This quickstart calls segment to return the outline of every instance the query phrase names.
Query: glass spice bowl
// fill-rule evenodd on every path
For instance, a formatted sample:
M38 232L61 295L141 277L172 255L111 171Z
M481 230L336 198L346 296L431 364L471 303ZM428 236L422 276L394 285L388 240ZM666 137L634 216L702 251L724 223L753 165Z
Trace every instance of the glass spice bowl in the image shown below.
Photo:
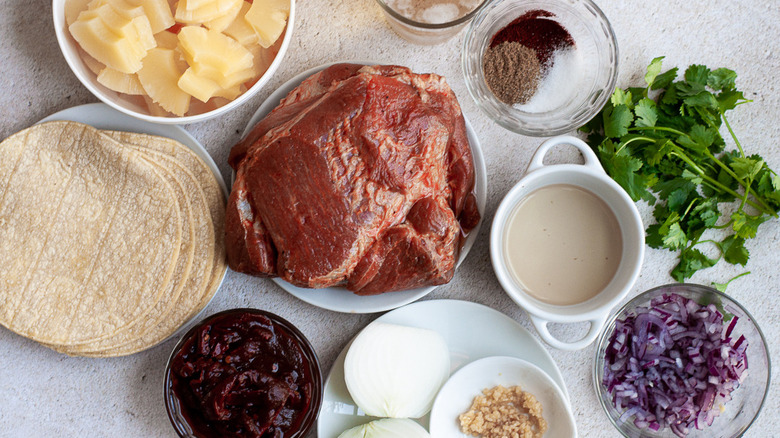
M609 318L598 340L594 359L593 382L597 397L604 411L611 422L623 436L634 438L668 438L677 437L669 427L654 431L649 428L639 428L634 424L633 417L621 421L622 412L614 407L612 396L602 383L605 370L605 355L618 319L625 320L627 316L635 315L637 307L647 307L653 299L666 294L676 294L704 305L711 303L739 318L730 336L735 339L743 335L748 343L746 351L747 374L739 386L731 392L731 400L722 405L721 412L710 426L706 426L701 430L693 428L688 432L687 438L727 438L738 437L744 434L758 416L767 397L770 385L771 369L769 353L764 335L754 319L744 307L727 295L707 286L692 284L669 284L648 290L633 298ZM729 324L724 322L724 330Z
M476 13L467 30L462 48L461 61L467 89L481 110L493 120L504 128L523 135L545 137L563 134L577 129L598 113L610 97L615 87L618 70L618 47L614 32L609 22L597 5L590 0L573 1L567 0L494 0ZM521 105L504 103L495 96L486 83L483 64L485 53L488 49L494 36L513 21L527 13L540 10L554 14L549 18L558 22L571 36L578 54L576 85L566 78L560 86L571 87L565 97L555 97L560 103L551 108L533 109L523 109ZM556 89L555 75L550 74L547 89ZM539 93L545 80L543 70Z
M394 32L406 40L412 43L422 45L434 45L442 43L448 40L460 32L474 15L490 2L490 0L484 0L480 2L469 12L457 19L441 23L429 23L416 21L405 16L388 4L389 0L376 0L376 2L381 8L384 14L385 19ZM452 0L455 3L459 0Z

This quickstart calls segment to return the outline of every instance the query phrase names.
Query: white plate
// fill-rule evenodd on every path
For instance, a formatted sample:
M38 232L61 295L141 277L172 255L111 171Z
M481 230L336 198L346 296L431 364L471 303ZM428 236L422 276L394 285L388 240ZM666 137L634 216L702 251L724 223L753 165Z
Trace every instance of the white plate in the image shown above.
M542 406L542 416L548 425L545 437L577 437L575 421L570 406L563 393L547 373L529 362L515 357L503 356L493 356L474 361L457 371L445 384L437 396L430 415L430 433L432 438L471 438L461 431L458 417L469 410L475 397L481 395L482 390L500 385L507 387L519 385L523 390L533 395Z
M310 304L333 311L349 313L372 313L390 310L415 301L431 292L436 286L432 286L369 296L359 296L342 287L334 287L319 289L310 289L297 287L279 278L272 278L277 285L296 297ZM336 63L329 63L305 71L294 77L281 86L265 100L252 117L241 137L245 137L258 122L275 108L284 97L304 80L310 76ZM474 190L480 214L484 217L486 201L487 179L487 173L481 147L475 132L468 120L464 116L467 133L472 152L475 169L475 186ZM476 239L484 219L480 219L479 223L469 234L461 250L458 265L463 262ZM371 64L361 61L345 61L350 63Z
M199 142L180 126L176 125L157 124L141 120L125 114L102 103L94 103L69 108L53 114L43 119L37 123L59 120L63 120L83 123L102 130L113 130L146 134L156 135L176 140L189 148L200 158L204 161L214 175L227 200L228 191L225 183L217 166L209 154ZM168 339L179 336L181 332L200 318L201 311L178 329ZM217 291L224 281L227 271L227 269L220 280ZM216 296L216 291L212 297Z
M443 336L449 347L451 359L451 373L478 359L493 356L509 356L523 359L535 365L548 374L559 387L568 404L568 395L563 378L557 366L545 348L524 328L512 319L500 312L480 304L465 301L449 300L431 300L411 304L384 314L375 320L390 323L434 330ZM344 358L351 342L342 351L332 367L325 383L323 401L317 425L317 438L335 438L345 430L375 419L359 410L350 396L344 381ZM427 427L429 419L426 415L416 421Z

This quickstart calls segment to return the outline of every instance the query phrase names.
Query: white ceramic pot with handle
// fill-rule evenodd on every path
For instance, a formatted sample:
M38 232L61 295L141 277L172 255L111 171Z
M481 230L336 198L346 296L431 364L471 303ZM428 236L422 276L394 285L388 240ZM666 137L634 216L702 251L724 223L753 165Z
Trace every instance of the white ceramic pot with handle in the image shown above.
M540 337L551 346L564 350L578 350L586 347L595 340L602 328L609 313L630 291L639 275L644 255L644 227L635 204L624 190L607 175L590 147L581 140L570 136L559 136L544 142L532 158L525 175L507 194L502 201L493 220L490 247L492 264L500 283L510 297L527 312ZM592 297L584 301L566 305L554 304L544 301L529 293L527 286L512 273L506 249L508 245L523 244L508 240L508 225L517 206L536 190L553 185L575 186L600 198L614 215L619 229L613 231L620 234L622 251L616 269L606 285ZM563 341L553 336L548 329L548 323L573 323L590 322L590 327L587 334L579 340L572 342ZM544 158L551 148L560 145L570 145L578 149L584 158L584 164L568 164L544 165Z

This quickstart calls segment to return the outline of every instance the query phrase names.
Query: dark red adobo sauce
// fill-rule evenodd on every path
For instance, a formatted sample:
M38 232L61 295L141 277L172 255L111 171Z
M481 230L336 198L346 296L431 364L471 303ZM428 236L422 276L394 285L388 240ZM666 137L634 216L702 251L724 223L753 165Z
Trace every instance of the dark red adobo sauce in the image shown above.
M183 344L181 349L171 362L171 388L182 404L182 413L198 437L234 437L289 438L300 429L312 403L314 387L311 364L296 338L287 330L264 315L244 312L228 313L218 315L196 330Z

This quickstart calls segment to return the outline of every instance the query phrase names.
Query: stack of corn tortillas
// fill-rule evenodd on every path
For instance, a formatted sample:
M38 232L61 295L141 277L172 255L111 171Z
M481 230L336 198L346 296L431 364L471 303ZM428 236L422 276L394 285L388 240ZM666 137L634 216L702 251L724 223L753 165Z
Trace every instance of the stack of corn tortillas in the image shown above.
M76 122L48 122L25 129L0 143L0 313L0 325L66 354L85 356L121 356L144 350L168 338L207 304L219 286L226 270L223 234L225 201L223 191L211 170L192 150L174 140L143 134L101 131Z

